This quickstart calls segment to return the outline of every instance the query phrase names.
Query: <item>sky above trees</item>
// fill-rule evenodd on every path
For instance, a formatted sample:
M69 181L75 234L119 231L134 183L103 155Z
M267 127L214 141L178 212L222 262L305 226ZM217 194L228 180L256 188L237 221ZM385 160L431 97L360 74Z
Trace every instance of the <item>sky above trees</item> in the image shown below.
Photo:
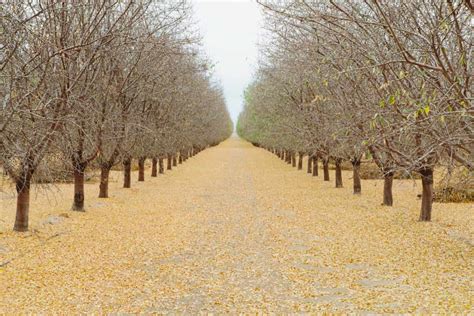
M260 9L255 1L245 0L194 0L193 4L197 25L203 38L204 48L206 52L215 64L215 78L220 81L223 87L227 104L232 120L236 123L238 115L241 111L243 103L242 95L245 88L250 82L257 62L257 49L258 35L261 31L262 19Z

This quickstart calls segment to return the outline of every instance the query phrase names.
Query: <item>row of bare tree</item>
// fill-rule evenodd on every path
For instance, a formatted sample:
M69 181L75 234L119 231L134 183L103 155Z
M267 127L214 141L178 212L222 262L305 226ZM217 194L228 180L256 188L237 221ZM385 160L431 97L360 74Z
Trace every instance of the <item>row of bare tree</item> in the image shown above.
M300 0L284 1L260 0L260 4L265 12L268 41L262 45L260 65L255 80L245 92L245 108L239 119L237 130L242 137L271 150L280 156L309 155L315 166L320 159L327 174L329 161L334 162L336 169L336 187L342 186L341 165L342 161L350 161L353 167L354 193L361 192L359 172L363 156L367 155L381 170L385 179L383 204L392 205L392 182L395 171L421 175L423 189L420 221L431 220L433 188L433 169L439 166L462 166L472 173L474 168L474 115L472 82L473 70L473 43L472 20L473 8L470 1L454 0L433 1L429 0L394 1L362 0Z
M199 39L194 33L190 7L187 1L145 0L6 0L0 8L0 96L2 101L0 115L0 164L16 185L17 197L17 210L14 231L28 230L30 184L35 181L35 173L40 167L54 173L54 160L64 161L64 168L73 174L74 184L73 210L84 211L84 178L87 167L100 169L101 176L99 197L108 197L108 178L112 166L122 163L124 170L124 187L130 187L131 159L138 159L140 180L144 180L143 175L145 159L150 158L153 162L153 175L157 176L157 163L163 171L163 158L168 158L169 169L173 160L181 161L207 147L218 143L230 135L232 127L221 88L211 81L209 62L199 51Z

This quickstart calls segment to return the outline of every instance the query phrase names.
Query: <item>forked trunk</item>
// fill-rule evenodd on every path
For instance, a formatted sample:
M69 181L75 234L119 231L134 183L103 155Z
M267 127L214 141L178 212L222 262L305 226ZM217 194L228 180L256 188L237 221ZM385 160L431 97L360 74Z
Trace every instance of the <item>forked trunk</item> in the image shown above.
M315 176L318 176L318 158L315 154L312 159L313 163L312 162L313 166L313 174L311 175Z
M304 154L300 152L298 156L298 170L302 170L303 166L303 158Z
M361 194L361 185L360 170L360 166L361 162L360 159L355 159L352 161L353 171L353 193L356 194Z
M326 157L324 160L323 158L323 167L324 177L324 181L330 181L329 170L329 161Z
M171 154L168 154L167 157L167 170L172 170L172 158Z
M342 159L338 158L336 159L335 160L335 184L336 188L342 188L343 186L342 175L342 171L341 167Z
M141 156L138 160L139 171L138 174L138 181L142 182L145 181L145 162L146 158L142 157Z
M177 165L177 160L176 155L177 154L173 155L172 162L174 167L178 166Z
M159 173L162 174L164 173L164 159L160 157L158 160L159 168Z
M158 161L157 158L153 157L152 160L152 166L151 173L151 177L157 177L157 165Z
M130 188L131 186L131 165L132 161L131 158L125 158L123 161L124 178L124 182L123 187L126 188Z
M108 185L109 181L110 167L108 166L102 166L101 169L100 181L99 190L99 198L108 198Z
M393 172L389 172L384 174L384 182L383 201L383 205L390 206L394 205L393 204L393 197L392 192L393 178L394 174Z
M85 167L84 165L80 165L74 168L74 199L72 209L74 211L84 211L84 193Z
M31 180L30 177L25 177L16 182L17 200L16 215L14 227L14 231L21 232L28 231L29 213L30 189L30 184Z
M422 200L420 216L419 221L431 221L432 206L433 200L433 168L427 167L420 171L422 178Z
M307 173L310 174L312 173L312 164L313 158L310 156L308 156L307 167Z

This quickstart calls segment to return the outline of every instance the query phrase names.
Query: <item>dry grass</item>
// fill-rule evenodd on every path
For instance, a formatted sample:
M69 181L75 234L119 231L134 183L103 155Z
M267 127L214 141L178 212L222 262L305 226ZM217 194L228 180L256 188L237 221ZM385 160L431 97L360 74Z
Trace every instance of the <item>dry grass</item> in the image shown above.
M132 182L132 189L120 189L120 174L113 172L109 199L97 199L98 184L86 184L86 213L68 212L72 199L72 185L60 183L46 194L34 194L31 209L31 233L19 235L11 232L15 202L12 196L2 193L0 217L0 262L9 262L0 268L0 314L39 313L198 313L274 312L281 313L311 312L402 313L474 313L472 300L474 220L473 204L435 204L432 223L417 222L420 201L415 197L421 190L419 182L410 180L395 180L394 185L395 206L391 208L380 206L383 182L379 180L363 181L363 196L351 195L350 172L344 172L345 188L335 190L333 181L328 183L289 166L267 152L235 139L231 139L198 155L173 171L154 179L147 178L145 183Z

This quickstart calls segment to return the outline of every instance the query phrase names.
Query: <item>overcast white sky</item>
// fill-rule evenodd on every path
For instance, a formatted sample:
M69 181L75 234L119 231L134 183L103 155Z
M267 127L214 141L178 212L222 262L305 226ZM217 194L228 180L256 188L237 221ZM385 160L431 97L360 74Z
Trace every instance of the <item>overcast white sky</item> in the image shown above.
M235 125L243 103L243 90L249 84L257 62L257 43L262 23L261 11L255 1L247 0L193 0L195 17L204 41L204 46L208 55L216 65L215 77L223 86L228 108Z

